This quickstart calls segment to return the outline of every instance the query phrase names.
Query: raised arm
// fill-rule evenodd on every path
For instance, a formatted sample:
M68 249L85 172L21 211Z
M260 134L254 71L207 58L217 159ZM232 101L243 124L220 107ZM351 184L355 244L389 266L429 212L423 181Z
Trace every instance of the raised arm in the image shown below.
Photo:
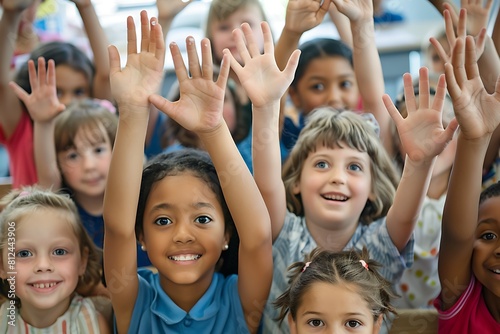
M22 88L12 81L10 85L18 97L25 105L30 115L34 122L34 152L36 168L38 179L38 184L43 187L57 190L61 187L62 179L57 163L57 159L54 138L55 117L66 108L58 99L56 85L55 65L53 60L49 60L47 71L46 68L45 58L38 58L38 75L37 75L33 59L28 61L29 76L31 88L31 94L29 94Z
M341 40L352 49L353 47L353 39L350 24L349 18L343 14L339 12L336 6L332 4L329 8L328 11L331 20L337 29Z
M442 232L439 261L439 273L442 289L443 302L442 309L447 310L455 303L469 284L472 272L471 263L473 248L476 239L475 232L477 226L479 197L481 190L482 161L486 152L491 135L500 123L500 77L497 81L495 92L491 95L487 93L481 80L476 60L475 44L473 38L469 36L465 39L461 38L457 39L452 55L452 62L445 65L446 78L456 117L460 126L460 132L458 136L456 156L451 175L442 221Z
M387 151L392 157L394 146L392 143L392 135L390 127L391 121L382 101L382 97L385 92L383 73L379 55L375 42L374 24L373 15L373 5L372 1L360 0L331 0L338 10L349 18L351 26L353 45L353 66L363 105L363 111L374 114L380 128L380 137Z
M173 104L158 96L151 97L151 102L187 129L197 133L208 151L221 178L222 189L236 226L240 240L238 277L239 293L244 312L251 332L255 332L258 327L257 315L262 314L262 306L267 298L272 278L272 246L269 214L253 178L236 148L229 131L222 117L223 99L230 63L244 86L259 84L258 80L267 73L264 69L254 65L251 73L255 77L249 77L246 65L243 69L225 49L220 75L216 83L212 82L212 58L208 39L202 40L202 66L199 68L197 55L192 37L188 41L190 79L182 63L178 47L172 47L172 52L181 90L181 98L178 105ZM252 36L252 32L248 24L243 24L248 45L248 52L242 39L237 40L237 47L245 64L256 61L252 58L260 56L259 50ZM271 100L266 96L260 96L260 100L251 102L263 103L268 107L277 108L283 90ZM275 65L272 51L269 27L265 23L265 52L267 58L272 58Z
M393 242L400 251L404 249L412 234L420 212L424 198L428 190L432 169L437 155L441 153L452 137L457 127L457 120L452 120L446 129L443 129L442 120L442 112L446 90L446 85L444 75L439 78L436 94L431 107L430 99L428 69L422 66L419 75L419 102L418 109L413 88L411 75L407 73L403 78L405 99L408 115L404 120L387 94L382 98L387 110L395 122L404 150L407 154L401 179L396 192L393 204L387 215L387 228Z
M161 28L153 17L149 22L146 11L141 11L141 36L140 51L137 50L137 41L135 25L132 17L127 17L127 65L121 70L119 53L115 46L109 47L110 73L112 92L120 111L119 123L114 146L107 182L104 201L104 221L105 225L104 248L104 269L115 315L118 333L127 333L138 291L135 221L142 174L144 145L150 105L148 99L150 95L157 92L162 80L165 52L165 46Z
M0 125L6 138L8 138L12 135L20 120L23 111L21 103L11 88L9 88L9 83L11 79L11 72L10 68L11 60L13 56L16 42L19 24L21 20L21 16L24 10L34 3L34 0L3 0L1 3L3 9L3 13L0 19L0 54Z
M279 98L286 90L292 80L298 62L299 52L295 51L291 54L282 73L279 69L273 56L273 45L271 33L267 24L261 24L264 35L265 49L263 56L252 43L246 49L244 39L253 41L249 25L242 25L242 30L237 30L233 32L239 51L244 62L244 67L240 66L232 57L231 65L252 102L253 109L252 144L254 178L267 207L271 220L273 241L277 237L283 225L286 212L286 199L284 186L281 177L281 164L279 144Z
M158 21L162 28L164 38L166 38L169 30L173 21L177 14L183 10L192 0L175 1L169 0L156 0L156 4L158 12Z
M109 100L112 101L110 82L110 66L107 49L109 43L105 33L100 23L91 0L69 0L75 3L82 20L93 54L93 61L95 69L95 76L92 84L93 86L92 97Z
M318 1L316 0L289 0L286 11L285 24L280 37L276 44L275 51L275 56L278 67L282 70L284 69L291 55L297 48L301 37L303 33L319 25L323 20L328 11L331 0Z

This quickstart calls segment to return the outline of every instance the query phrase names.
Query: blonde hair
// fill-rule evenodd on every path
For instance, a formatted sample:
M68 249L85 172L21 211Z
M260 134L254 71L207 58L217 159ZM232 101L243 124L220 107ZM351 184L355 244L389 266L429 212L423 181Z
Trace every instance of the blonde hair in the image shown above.
M83 129L88 131L87 136L87 140L92 143L99 143L109 140L113 147L118 123L117 116L110 111L100 100L88 99L78 100L69 105L66 110L57 117L55 123L54 138L57 152L65 151L75 147L74 140L79 130Z
M366 152L370 158L370 165L372 177L372 189L375 196L374 200L368 200L360 216L360 221L367 224L386 215L393 201L395 190L399 181L393 165L374 129L360 115L350 111L341 112L329 107L324 107L315 110L308 118L306 125L303 129L283 168L283 181L285 186L288 210L299 216L304 216L304 210L300 194L296 195L293 191L295 185L299 183L302 170L309 154L316 151L318 145L333 149L338 147L342 148L346 146L361 152Z
M1 199L0 205L4 208L0 215L0 253L5 250L8 237L8 232L9 222L16 222L17 225L22 223L22 219L26 214L35 212L42 209L55 210L63 214L66 222L70 224L78 240L81 255L88 250L88 255L87 266L85 272L77 284L76 291L82 294L87 291L91 291L101 280L101 252L92 242L80 220L77 209L74 203L68 196L55 193L49 190L44 190L30 187L14 190ZM43 225L43 220L39 222Z

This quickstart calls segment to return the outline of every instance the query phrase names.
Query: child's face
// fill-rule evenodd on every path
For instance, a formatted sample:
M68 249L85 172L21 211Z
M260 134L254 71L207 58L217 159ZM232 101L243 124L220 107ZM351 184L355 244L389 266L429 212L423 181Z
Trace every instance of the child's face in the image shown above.
M476 277L486 289L483 291L495 300L500 299L500 207L500 197L496 196L483 201L479 208L478 225L476 229L474 246L473 250L472 265L473 272Z
M263 19L260 9L254 5L246 5L237 10L224 20L220 21L215 21L209 26L211 38L212 47L215 59L222 60L223 56L222 51L226 48L230 50L232 54L238 62L242 62L240 55L236 47L236 42L233 37L232 32L235 29L240 28L241 24L247 22L252 29L255 41L261 50L263 49L263 37L260 27L260 23Z
M306 115L316 108L324 106L329 106L339 110L356 110L359 100L359 92L355 77L355 73L349 61L344 58L336 56L335 57L325 56L325 57L314 59L308 65L304 74L295 87L290 87L289 93L294 105Z
M440 74L444 73L444 66L445 62L441 59L434 46L430 45L428 48L428 54L429 68L430 72L438 74ZM446 36L442 36L441 38L438 38L438 40L441 44L446 53L448 54L450 53L448 41L447 42Z
M372 187L371 162L368 154L349 147L343 143L343 148L328 148L318 144L316 151L309 154L301 171L300 180L293 190L296 195L300 193L304 209L304 212L307 222L329 230L333 226L341 226L347 229L358 224L361 213L369 197L372 198Z
M367 303L356 289L353 284L334 284L323 282L315 282L308 288L307 292L303 295L297 311L295 320L289 315L288 319L290 327L291 334L315 333L379 333L381 321L375 322L374 317Z
M99 133L98 137L104 137L105 141L99 140L92 140L96 135L91 133L90 129L79 129L74 139L75 148L59 152L57 154L58 163L60 167L62 175L67 185L77 194L83 194L87 196L103 196L106 182L111 158L112 147L106 134ZM101 131L99 128L94 131Z
M67 65L57 65L56 68L56 81L58 98L61 103L67 106L75 99L79 99L90 96L90 83L88 79L85 74L80 71L76 71L76 70Z
M44 208L25 215L16 223L15 238L15 270L11 269L8 265L7 250L2 251L3 268L4 272L16 271L15 279L16 293L22 303L21 314L28 323L32 320L33 314L40 314L47 318L55 319L66 311L69 305L69 300L78 283L79 276L84 274L86 268L87 258L80 253L79 242L71 225L63 213L57 210Z
M225 234L224 215L217 198L204 180L186 171L177 175L167 176L153 185L146 203L143 224L143 235L140 239L146 250L151 261L161 274L161 284L167 294L189 285L193 294L203 293L210 284L216 264L224 246L229 242Z

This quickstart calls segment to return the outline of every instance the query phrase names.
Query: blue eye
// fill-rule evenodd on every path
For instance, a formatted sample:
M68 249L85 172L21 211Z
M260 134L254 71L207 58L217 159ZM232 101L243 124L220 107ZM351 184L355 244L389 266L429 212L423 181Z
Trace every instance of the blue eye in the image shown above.
M210 217L206 216L200 216L195 219L196 222L200 224L207 224L211 222L213 220Z
M318 319L312 319L310 320L306 323L312 327L320 327L324 326L324 322L322 320Z
M164 217L162 217L155 220L154 224L161 226L169 225L173 222L168 218Z
M17 252L17 257L23 258L32 256L32 253L30 251L26 250L21 250Z
M62 249L57 249L53 251L53 254L58 256L62 256L67 254L68 252L66 250Z
M318 161L315 165L316 168L325 169L329 167L329 164L327 162L323 161Z
M350 164L348 168L350 169L348 170L357 171L362 171L362 169L360 165L358 164Z

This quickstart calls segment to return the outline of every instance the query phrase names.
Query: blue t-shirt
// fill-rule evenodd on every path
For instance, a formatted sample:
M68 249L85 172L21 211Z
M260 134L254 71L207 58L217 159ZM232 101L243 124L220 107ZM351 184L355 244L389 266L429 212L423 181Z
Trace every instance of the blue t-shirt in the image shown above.
M213 334L222 333L249 333L238 292L238 280L236 274L224 278L222 274L215 273L209 288L188 313L176 305L161 287L158 274L146 269L140 269L138 273L139 285L138 293L129 327L128 333L198 333L209 333Z

